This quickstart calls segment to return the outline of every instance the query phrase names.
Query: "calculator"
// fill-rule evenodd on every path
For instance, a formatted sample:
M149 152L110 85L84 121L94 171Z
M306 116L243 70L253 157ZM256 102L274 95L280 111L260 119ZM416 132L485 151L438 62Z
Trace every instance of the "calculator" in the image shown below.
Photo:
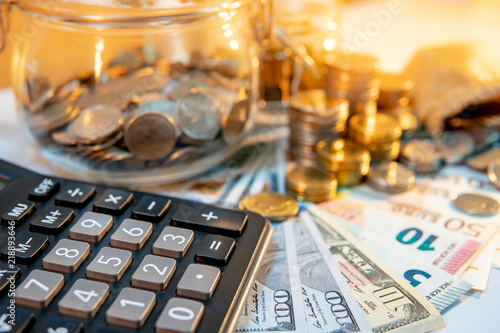
M271 223L255 213L90 183L40 175L15 165L0 160L0 332L32 332L63 333L88 332L232 332L264 255L272 233Z

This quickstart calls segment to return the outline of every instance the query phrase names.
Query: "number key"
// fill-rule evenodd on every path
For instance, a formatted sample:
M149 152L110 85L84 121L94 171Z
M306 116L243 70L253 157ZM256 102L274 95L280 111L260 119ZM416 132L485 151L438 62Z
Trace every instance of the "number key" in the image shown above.
M110 242L111 246L131 250L138 250L142 248L152 233L152 224L147 222L140 221L131 219L125 219L120 226L112 236Z
M16 290L16 294L15 299L18 304L41 309L47 306L62 288L64 284L64 278L62 274L54 273L41 270L33 270L26 278Z
M152 255L146 255L136 271L134 273L132 277L132 286L140 288L161 291L165 289L176 269L176 260Z
M190 230L176 227L166 226L163 230L160 236L153 245L153 253L156 254L176 258L182 258L185 254L192 243L193 239L194 232Z
M132 261L132 253L129 251L121 250L107 247L103 247L91 263L87 267L86 271L87 273L87 277L111 282L117 282L122 276Z
M82 242L65 239L61 239L48 255L43 260L43 269L51 270L63 273L72 273L76 271L84 260L87 258L90 253L90 248L89 244Z
M113 225L113 219L111 216L98 213L89 212L85 212L79 220L71 227L70 232L70 238L95 243L100 241Z
M156 333L177 333L195 332L203 315L204 305L197 301L173 297L168 302L159 317L156 323Z
M62 314L87 319L94 317L108 296L109 294L109 288L108 284L84 279L78 279L71 288L58 303L59 312Z
M121 290L118 296L106 313L106 318L107 322L113 325L123 326L134 329L138 329L142 327L156 304L156 295L152 292L126 287Z

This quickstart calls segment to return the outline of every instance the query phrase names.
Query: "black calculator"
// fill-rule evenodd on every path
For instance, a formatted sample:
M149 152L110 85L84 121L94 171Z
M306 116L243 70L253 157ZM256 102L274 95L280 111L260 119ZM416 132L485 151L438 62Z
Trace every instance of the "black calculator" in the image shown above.
M232 332L271 237L272 229L270 223L258 214L178 199L83 182L44 176L0 160L0 332L32 332L63 333L86 332Z

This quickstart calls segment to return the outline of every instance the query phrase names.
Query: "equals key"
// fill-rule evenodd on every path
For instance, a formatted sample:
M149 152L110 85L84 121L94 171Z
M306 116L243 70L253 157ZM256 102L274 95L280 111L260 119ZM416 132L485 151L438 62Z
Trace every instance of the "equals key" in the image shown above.
M145 195L141 200L138 205L134 208L132 214L132 218L134 219L152 222L159 222L163 217L169 208L171 204L171 200L167 198L153 196L151 195Z

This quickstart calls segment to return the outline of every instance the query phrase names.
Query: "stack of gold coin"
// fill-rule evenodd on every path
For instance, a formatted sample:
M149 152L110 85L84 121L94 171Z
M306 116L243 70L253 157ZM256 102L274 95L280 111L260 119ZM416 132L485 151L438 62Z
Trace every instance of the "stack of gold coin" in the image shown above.
M317 166L317 162L315 148L318 142L322 140L338 138L340 134L345 131L348 112L348 101L342 98L335 98L327 97L323 90L311 90L301 92L293 96L291 100L290 117L290 152L292 159L303 165L312 167Z
M349 112L351 116L357 113L363 113L366 108L366 104L372 101L376 101L379 96L379 82L377 77L381 67L379 59L371 55L362 53L348 52L330 54L325 61L327 70L326 81L328 93L331 96L347 98L349 102Z
M369 150L371 154L371 158L372 162L382 162L394 160L398 157L400 150L402 130L396 120L384 114L368 115L359 114L352 117L349 122L348 137L357 142Z
M336 194L337 186L337 180L335 176L317 168L312 168L308 167L291 165L286 169L286 190L288 194L296 198L300 201L305 201L318 203L334 199Z
M318 161L321 167L322 167L337 177L339 186L346 187L353 186L359 184L367 174L370 168L370 155L369 151L355 142L347 139L339 139L331 141L322 141L318 143L317 148Z

